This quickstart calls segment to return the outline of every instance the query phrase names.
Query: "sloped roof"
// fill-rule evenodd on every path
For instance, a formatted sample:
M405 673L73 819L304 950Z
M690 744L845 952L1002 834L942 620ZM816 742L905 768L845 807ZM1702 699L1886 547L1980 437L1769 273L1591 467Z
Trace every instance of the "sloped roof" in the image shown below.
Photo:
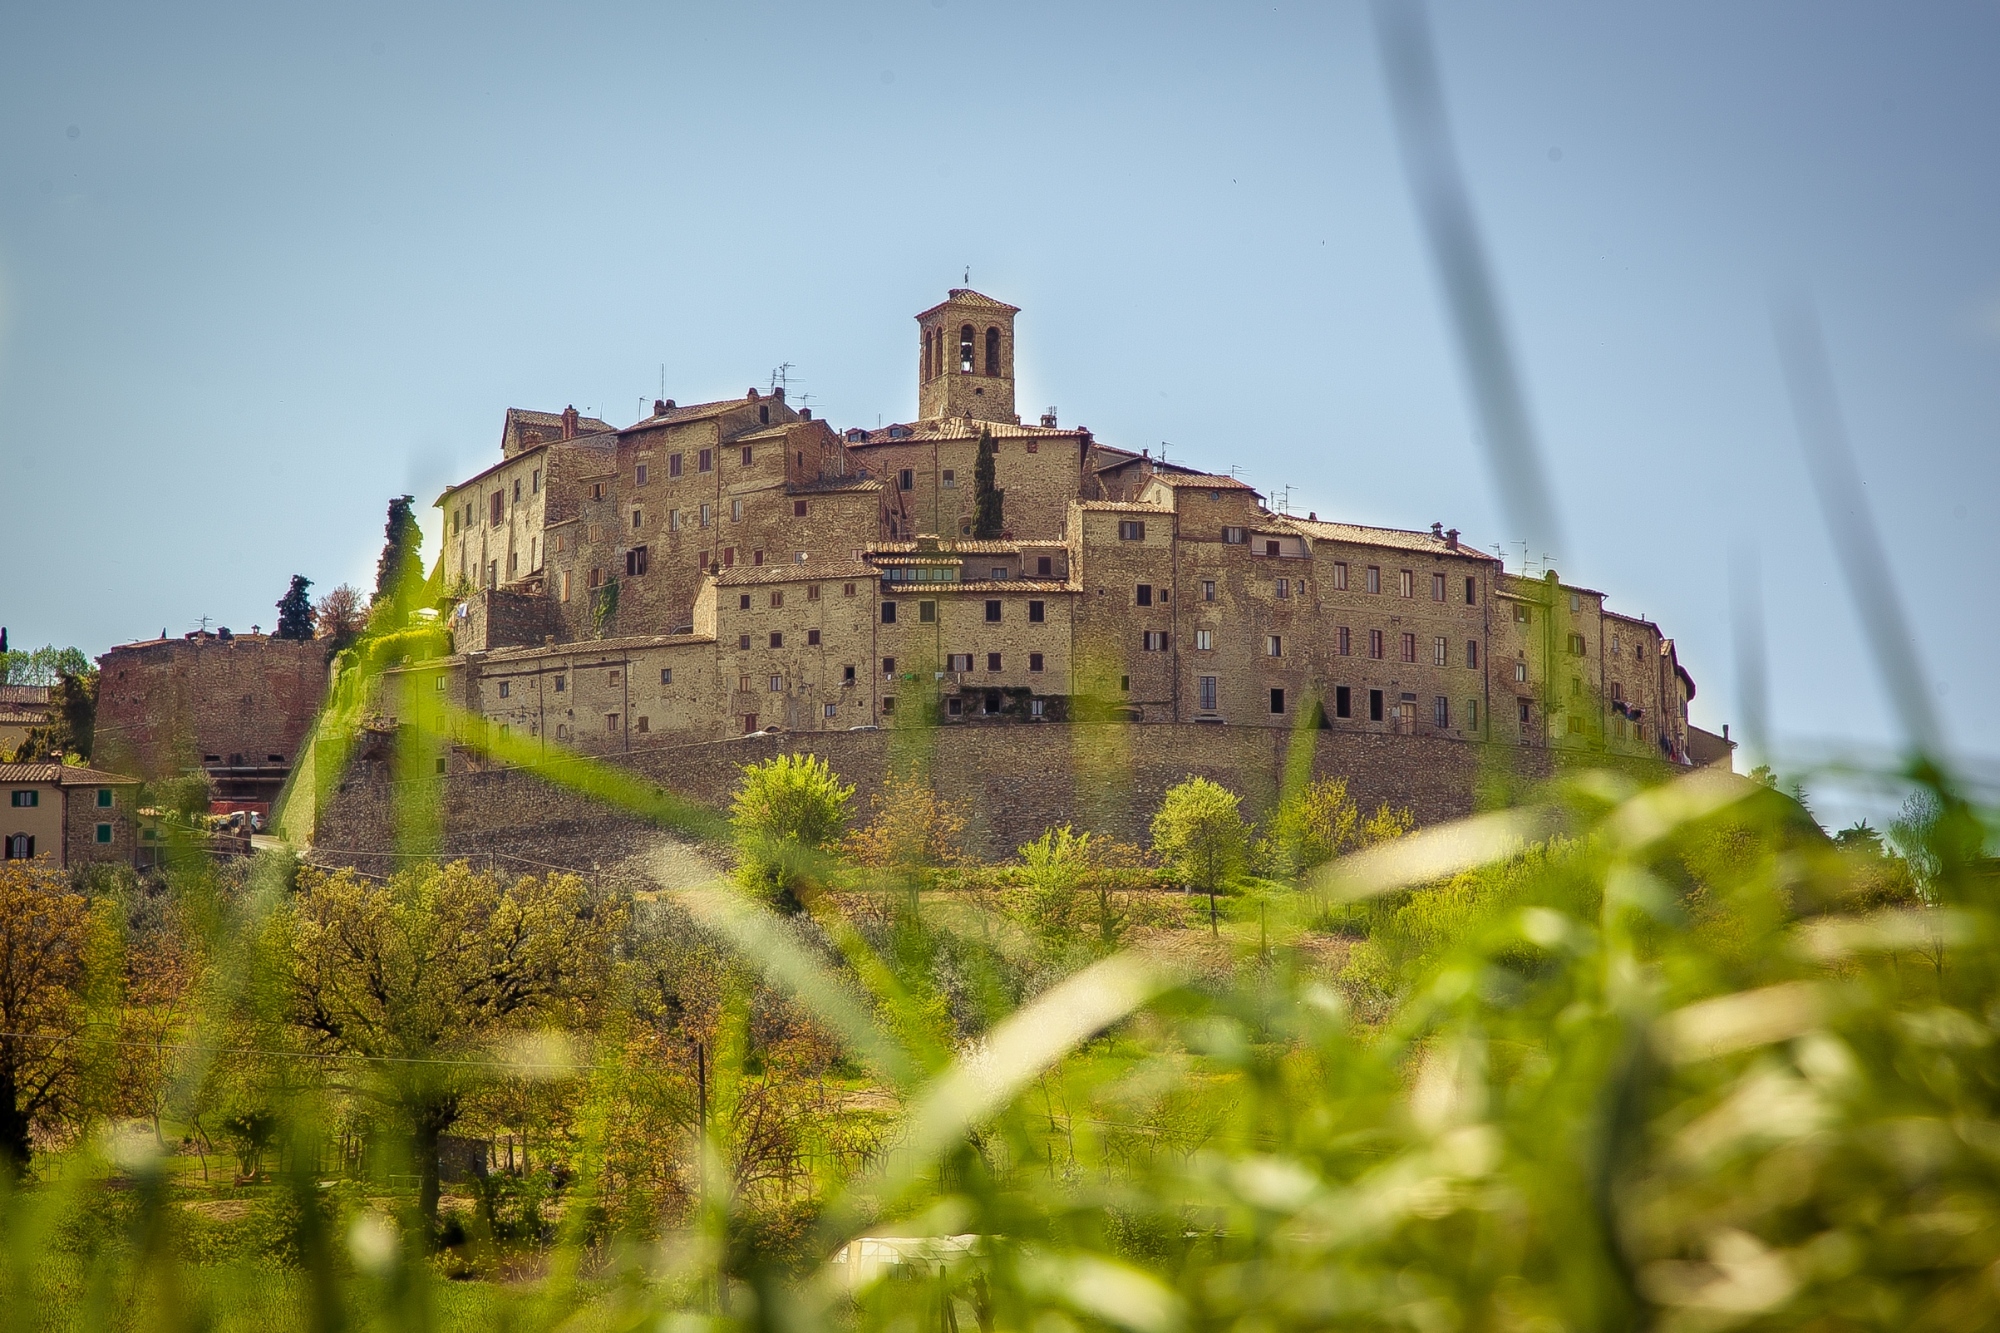
M617 433L621 435L719 416L755 405L769 405L786 406L776 395L755 398L746 397L675 407L630 425ZM781 426L797 423L777 423Z
M967 554L1018 554L1024 544L1058 547L1064 544L1059 542L1025 543L1009 539L947 539L939 538L920 543L916 541L882 541L869 544L868 551L886 555L915 554L944 557Z
M1085 511L1097 512L1120 511L1171 516L1175 511L1164 506L1137 502L1105 501L1073 501L1074 506Z
M1500 558L1461 540L1456 547L1449 546L1444 538L1428 532L1394 529L1355 524L1273 516L1269 525L1274 530L1291 530L1315 540L1337 541L1385 547L1442 557L1459 557L1500 564Z
M139 779L86 767L49 762L17 764L0 764L0 783L55 783L62 786L139 785Z
M844 560L734 567L722 570L716 577L717 587L735 587L797 582L810 582L854 578L873 578L879 571L865 560Z
M887 445L939 441L976 440L982 429L989 430L995 440L1057 438L1078 438L1089 434L1087 428L1054 428L977 420L960 417L888 425L864 430L865 439L848 441L851 450ZM897 430L908 432L898 438L892 438L890 432Z
M46 706L50 701L51 686L42 685L0 684L0 704L36 706Z
M833 493L879 491L885 488L881 479L857 475L845 477L823 478L813 482L790 484L787 489L788 494L803 496Z
M1172 488L1241 490L1260 495L1253 487L1237 478L1224 474L1199 473L1191 471L1184 472L1155 473L1148 481ZM1172 468L1179 465L1164 465Z
M949 288L947 300L920 313L914 318L922 320L949 306L997 311L1011 314L1019 312L1019 308L997 300L970 288Z

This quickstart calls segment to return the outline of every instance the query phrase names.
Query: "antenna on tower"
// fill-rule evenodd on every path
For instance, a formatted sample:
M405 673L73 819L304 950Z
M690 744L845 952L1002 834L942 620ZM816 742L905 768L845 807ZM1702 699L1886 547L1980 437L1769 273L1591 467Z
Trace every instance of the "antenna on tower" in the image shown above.
M664 399L665 395L665 364L661 363L659 369L659 387L657 397Z
M789 388L789 372L792 368L793 363L782 363L771 371L771 389Z
M967 265L964 270L963 280L962 278L963 285L969 286L969 265Z

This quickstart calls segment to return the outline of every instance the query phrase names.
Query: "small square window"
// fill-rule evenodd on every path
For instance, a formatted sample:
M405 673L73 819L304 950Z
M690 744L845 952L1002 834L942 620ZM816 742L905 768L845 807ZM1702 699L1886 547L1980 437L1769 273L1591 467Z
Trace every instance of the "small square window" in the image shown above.
M499 684L498 693L500 698L506 698L510 697L511 691L511 682L502 680Z
M1032 623L1044 623L1046 603L1040 600L1031 600L1028 604L1028 620Z
M739 635L739 650L749 650L751 643L751 636L746 633Z
M984 616L986 623L999 623L1002 618L1002 602L997 599L986 600L984 607Z
M777 674L773 674L768 677L768 692L783 692L784 686L783 676Z
M750 610L752 600L751 595L747 593L739 594L739 610Z
M1350 718L1352 714L1352 693L1350 687L1344 685L1335 687L1335 716L1341 718Z
M848 582L843 585L843 596L848 597L852 597L856 595L856 584L852 582Z
M807 642L808 646L819 646L821 642L821 631L817 629L811 629L807 631Z
M566 691L566 676L562 674L557 674L554 679L554 692L560 693Z
M770 595L769 604L773 609L782 608L784 595L782 590L775 590Z
M986 671L991 672L1000 672L1002 668L1002 656L999 652L987 653L987 660Z
M636 721L636 732L643 734L649 733L649 717L645 715L640 715Z
M1208 629L1197 629L1194 633L1194 648L1198 651L1209 651L1213 649L1213 632Z
M948 489L955 488L955 469L943 469L941 473L941 486Z
M113 825L109 823L97 823L95 830L95 841L99 844L110 844L113 840Z
M1037 559L1036 572L1038 578L1049 578L1053 576L1053 564L1052 557L1040 555Z
M837 705L833 703L826 703L823 707L823 716L827 718L835 718L837 710Z
M1029 671L1034 674L1043 671L1044 654L1032 651L1029 655Z
M96 794L96 805L100 808L111 808L114 803L114 795L111 788L98 788Z
M1283 649L1282 636L1270 634L1267 638L1267 656L1277 658L1283 656Z
M1212 580L1204 580L1201 584L1203 601L1211 603L1217 601L1216 583Z
M644 486L648 484L649 476L649 466L644 463L638 463L635 468L635 485Z
M781 649L783 646L783 635L781 631L772 631L769 635L769 647L772 649Z
M819 585L808 585L806 594L808 602L814 602L820 600L821 590Z
M660 669L660 684L673 684L673 669L670 667Z
M890 601L883 601L881 605L881 622L887 624L896 623L896 611L897 603Z
M1140 584L1136 586L1135 604L1139 606L1152 606L1152 586L1148 584Z
M852 665L845 665L843 668L843 683L852 684L856 681L856 667Z
M808 502L802 499L794 501L793 508L794 517L806 517L808 513Z
M1271 688L1270 693L1270 712L1274 714L1281 714L1285 712L1285 691L1281 688Z
M1381 591L1381 571L1379 566L1371 565L1366 567L1365 574L1365 592L1378 595Z
M936 602L928 600L919 600L919 623L936 623Z

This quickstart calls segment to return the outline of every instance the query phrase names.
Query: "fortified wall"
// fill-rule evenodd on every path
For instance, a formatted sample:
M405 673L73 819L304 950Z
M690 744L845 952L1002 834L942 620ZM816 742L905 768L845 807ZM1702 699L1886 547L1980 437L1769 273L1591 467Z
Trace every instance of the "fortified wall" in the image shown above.
M941 798L964 804L968 817L966 850L985 858L1002 859L1049 827L1064 824L1142 844L1165 790L1191 775L1207 777L1244 796L1245 815L1261 817L1276 800L1293 734L1271 729L1188 724L1044 723L753 736L640 750L601 759L558 762L614 764L714 810L725 810L744 766L787 752L818 755L857 790L851 809L858 823L867 818L870 798L892 771L922 771ZM385 757L358 758L317 822L312 859L385 874L414 856L501 858L522 868L606 869L646 851L657 831L642 819L552 785L525 769L496 767L397 781ZM1366 811L1382 803L1410 810L1421 826L1471 814L1483 782L1518 788L1547 778L1561 767L1585 762L1659 777L1675 769L1650 759L1460 741L1445 738L1330 731L1296 733L1312 748L1312 774L1349 778L1351 794ZM428 821L429 833L407 832Z

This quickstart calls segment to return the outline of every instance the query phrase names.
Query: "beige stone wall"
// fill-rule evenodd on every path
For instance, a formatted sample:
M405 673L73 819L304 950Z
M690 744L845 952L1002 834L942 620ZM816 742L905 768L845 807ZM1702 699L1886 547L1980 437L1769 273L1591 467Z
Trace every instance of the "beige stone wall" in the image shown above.
M870 571L854 562L738 570L717 579L717 691L707 703L712 711L726 711L729 731L751 731L774 725L795 731L833 731L876 723L878 671L872 669L877 615L875 584Z
M212 635L117 646L98 658L100 677L93 759L98 768L139 777L166 777L196 766L250 766L291 763L321 703L327 683L326 646L321 642L281 640L262 635L238 635L225 639Z
M1075 603L1074 693L1136 711L1145 720L1171 720L1176 714L1176 553L1174 512L1159 506L1077 502L1069 509L1070 556L1080 590ZM1149 650L1147 634L1166 636ZM1127 525L1141 525L1136 534Z

